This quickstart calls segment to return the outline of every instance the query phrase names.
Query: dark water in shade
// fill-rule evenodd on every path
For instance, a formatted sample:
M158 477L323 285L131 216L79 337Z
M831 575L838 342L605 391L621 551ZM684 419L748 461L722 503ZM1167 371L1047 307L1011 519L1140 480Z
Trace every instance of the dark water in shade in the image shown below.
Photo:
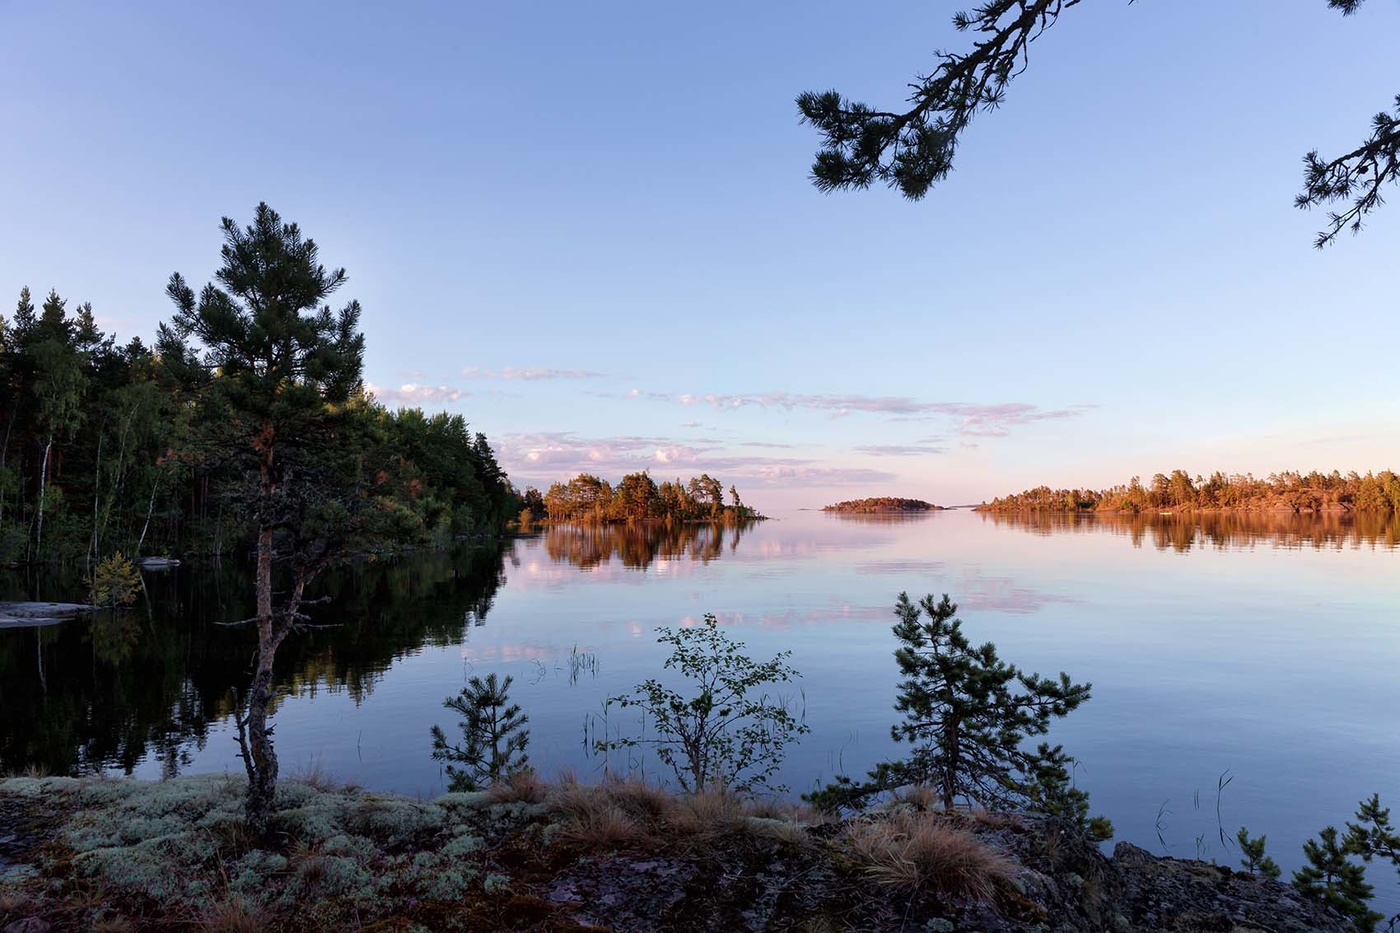
M805 678L792 693L814 730L790 753L781 778L797 792L842 770L855 775L895 750L889 736L896 682L891 608L898 592L952 594L971 638L995 640L1003 657L1029 669L1094 682L1093 699L1057 726L1052 736L1080 759L1079 780L1122 837L1159 852L1237 862L1237 852L1219 839L1244 825L1268 835L1271 854L1290 869L1305 838L1350 816L1360 798L1379 790L1384 802L1400 805L1400 560L1398 523L1337 517L1005 518L957 511L885 521L798 511L747 529L558 529L494 549L424 554L354 567L327 579L319 620L340 625L289 640L279 654L279 682L287 692L274 721L285 772L312 765L370 787L431 796L446 786L430 752L429 725L455 726L440 705L472 672L514 675L513 695L532 719L531 759L545 774L566 766L587 777L601 766L583 750L584 725L605 698L659 672L664 653L654 640L655 626L693 624L709 611L758 658L786 649ZM231 687L243 688L255 633L215 623L252 614L249 570L229 563L146 574L147 598L125 617L96 617L42 629L0 630L0 772L38 765L54 773L106 770L150 777L185 771L238 770L228 717ZM77 575L58 575L39 586L43 598L79 598ZM0 575L3 596L34 595L35 582ZM591 655L597 669L575 668Z

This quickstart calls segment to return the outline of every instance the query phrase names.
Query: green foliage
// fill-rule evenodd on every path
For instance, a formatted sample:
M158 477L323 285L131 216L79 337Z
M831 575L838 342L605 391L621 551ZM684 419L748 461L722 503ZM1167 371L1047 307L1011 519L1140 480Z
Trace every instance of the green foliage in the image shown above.
M90 598L93 604L107 607L126 606L134 602L142 584L140 573L136 566L118 550L95 567L89 579Z
M1039 512L1088 511L1137 513L1145 510L1240 509L1316 512L1324 510L1387 514L1400 510L1400 477L1388 470L1361 475L1354 471L1344 474L1335 470L1330 473L1285 471L1265 478L1216 471L1207 477L1197 475L1194 479L1185 471L1177 468L1168 474L1157 473L1146 486L1135 476L1128 483L1101 489L1053 489L1045 485L997 498L982 507L989 511L1035 511Z
M1364 867L1348 860L1348 849L1339 839L1336 827L1329 826L1320 831L1318 839L1305 841L1304 853L1308 863L1294 873L1293 883L1302 895L1353 920L1359 931L1370 931L1383 917L1369 909L1368 905L1373 893L1373 887L1365 881Z
M1400 836L1391 822L1389 808L1381 808L1378 794L1373 796L1359 805L1356 815L1357 823L1348 822L1344 845L1348 852L1359 856L1368 864L1374 859L1386 860L1400 873ZM1400 929L1400 913L1387 920L1390 930Z
M872 513L923 512L937 509L934 505L923 500L897 497L870 497L856 500L848 500L825 506L821 511L859 514Z
M590 474L581 474L567 483L554 483L542 497L535 491L527 491L527 497L533 492L551 522L590 523L660 521L680 522L707 521L731 524L760 519L757 511L742 504L736 489L731 486L732 505L724 505L724 488L719 480L705 473L682 484L680 479L655 483L646 471L625 475L615 488L609 481ZM535 509L533 502L528 507Z
M1236 836L1243 857L1240 864L1251 873L1260 874L1276 881L1280 876L1281 870L1277 863L1265 853L1266 836L1250 837L1246 828L1242 826Z
M1076 0L985 0L973 10L954 14L955 29L975 34L970 51L938 51L936 68L913 84L908 108L896 112L847 99L837 91L804 92L795 99L802 118L822 134L822 142L811 169L811 180L820 191L864 189L879 181L897 189L907 198L917 201L952 171L958 142L977 114L999 107L1011 82L1028 64L1030 47L1058 22L1062 12L1080 4ZM1348 210L1329 213L1327 228L1319 234L1314 245L1325 246L1345 228L1357 233L1365 216L1383 202L1381 192L1386 184L1400 182L1400 98L1396 96L1394 112L1378 112L1372 119L1372 133L1359 147L1333 160L1322 159L1315 150L1305 155L1305 188L1295 199L1295 206L1307 208L1349 200ZM1364 0L1328 0L1328 5L1346 15L1355 11Z
M696 793L711 789L745 792L761 787L786 788L768 783L781 764L787 745L811 730L782 699L769 695L764 688L793 681L801 675L786 663L791 652L782 652L766 662L756 662L744 653L745 643L730 640L719 628L714 614L706 614L702 626L676 629L659 628L657 641L672 648L663 668L676 671L689 682L690 692L682 692L652 678L637 686L632 693L609 697L604 707L639 708L647 715L654 738L623 737L593 741L594 750L601 753L627 748L650 747L673 772L681 789Z
M963 633L954 605L946 594L939 600L928 594L917 606L902 592L894 610L899 620L892 630L901 644L894 654L903 678L895 706L906 718L890 730L894 739L913 746L907 760L880 763L861 784L844 777L806 797L816 806L833 810L858 807L872 794L908 786L931 786L943 807L951 810L959 800L991 809L1017 806L1037 808L1099 837L1112 832L1106 820L1088 818L1087 795L1073 786L1067 766L1073 761L1058 747L1042 743L1034 753L1021 747L1024 738L1046 734L1053 719L1065 716L1090 697L1091 684L1074 684L1065 672L1053 679L1025 673L1000 659L992 642L974 647Z
M1048 817L1097 842L1110 840L1113 835L1113 824L1105 816L1089 814L1089 793L1074 785L1072 774L1073 759L1064 753L1061 745L1054 746L1041 742L1030 761L1026 784L1026 796L1030 810Z
M526 749L529 740L528 717L521 712L520 706L511 702L508 693L514 678L506 676L502 682L493 671L484 679L473 675L457 697L445 699L443 706L463 715L460 725L464 740L461 745L450 744L440 726L434 725L431 730L434 759L456 763L447 765L451 792L473 791L492 785L529 767Z

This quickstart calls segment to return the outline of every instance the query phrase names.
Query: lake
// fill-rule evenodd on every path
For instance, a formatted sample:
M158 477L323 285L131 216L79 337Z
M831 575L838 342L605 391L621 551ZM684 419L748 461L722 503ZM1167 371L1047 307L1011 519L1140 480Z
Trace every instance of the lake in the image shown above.
M326 578L317 620L339 625L290 639L280 651L278 682L286 691L274 719L284 774L315 767L369 787L427 796L445 789L444 774L430 756L429 726L456 727L441 705L472 674L512 674L512 696L531 718L530 761L546 775L566 767L587 778L603 766L585 750L584 734L606 698L658 673L666 652L655 641L655 627L695 624L708 612L757 659L787 650L804 679L791 695L813 729L789 754L780 776L797 793L840 772L856 775L897 750L889 735L896 687L892 607L897 594L951 593L970 639L995 641L1002 657L1024 668L1093 682L1093 699L1056 726L1051 737L1078 758L1077 780L1123 838L1156 852L1237 862L1232 836L1241 825L1268 836L1270 853L1288 869L1298 865L1302 840L1350 817L1359 799L1379 790L1384 803L1400 804L1400 746L1393 723L1400 699L1400 523L1338 516L1221 516L1124 519L1064 516L1014 517L951 511L888 519L796 512L746 528L557 528L493 548L422 554L359 565ZM228 561L145 574L146 596L130 613L0 633L0 771L115 772L142 776L242 769L231 734L232 688L245 688L255 632L217 624L252 615L250 571ZM0 597L82 598L76 570L39 581L0 574ZM660 777L654 758L631 761L632 769Z

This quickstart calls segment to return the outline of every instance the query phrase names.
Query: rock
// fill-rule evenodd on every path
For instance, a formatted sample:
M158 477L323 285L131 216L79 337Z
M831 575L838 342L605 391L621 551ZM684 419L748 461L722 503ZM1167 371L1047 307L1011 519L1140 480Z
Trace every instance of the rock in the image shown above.
M97 607L85 604L42 602L0 602L0 628L33 627L52 625L71 619L82 613L95 611Z

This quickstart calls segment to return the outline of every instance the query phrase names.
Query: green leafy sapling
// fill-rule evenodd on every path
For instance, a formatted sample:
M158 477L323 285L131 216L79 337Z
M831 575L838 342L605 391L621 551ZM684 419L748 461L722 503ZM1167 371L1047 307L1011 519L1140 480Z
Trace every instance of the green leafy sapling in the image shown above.
M1281 872L1279 865L1265 853L1266 836L1250 837L1246 827L1241 827L1236 837L1243 856L1241 864L1249 873L1262 875L1273 880L1279 879Z
M1359 931L1371 931L1383 917L1367 907L1373 893L1373 886L1366 882L1364 867L1349 860L1347 846L1339 839L1336 827L1328 826L1320 832L1318 839L1305 841L1304 853L1308 863L1294 873L1293 884L1305 897L1351 919Z
M495 784L512 775L528 769L527 745L529 740L528 719L518 704L511 703L508 692L513 680L509 675L500 681L494 672L484 679L473 675L457 697L445 699L443 706L462 714L461 728L464 740L461 745L449 744L440 725L431 728L434 759L454 763L446 765L451 791L473 791Z
M640 708L650 721L652 736L594 740L595 753L642 747L653 748L661 762L671 768L681 789L689 793L716 789L744 793L762 787L780 791L787 788L769 783L781 764L788 745L810 729L783 699L770 695L764 688L793 681L801 675L786 663L791 653L786 651L763 663L746 656L744 643L730 640L719 628L715 615L705 614L703 625L679 629L659 628L658 642L672 647L663 669L676 671L690 683L686 693L652 678L637 686L632 693L609 697L604 707Z

